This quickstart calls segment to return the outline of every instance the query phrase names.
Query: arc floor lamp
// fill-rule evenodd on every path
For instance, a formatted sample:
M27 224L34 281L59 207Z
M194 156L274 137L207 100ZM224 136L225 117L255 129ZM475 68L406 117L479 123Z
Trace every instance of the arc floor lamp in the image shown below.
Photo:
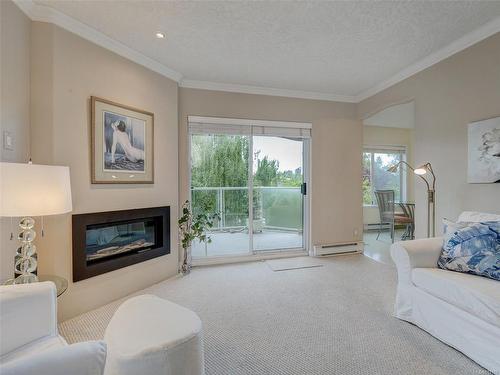
M432 164L428 162L422 165L417 168L413 168L411 165L404 161L401 161L396 164L388 168L387 171L393 173L397 172L399 167L402 165L404 165L410 169L424 181L427 187L427 237L435 237L435 192L436 178L432 168ZM425 176L428 172L432 176L432 180L430 182Z

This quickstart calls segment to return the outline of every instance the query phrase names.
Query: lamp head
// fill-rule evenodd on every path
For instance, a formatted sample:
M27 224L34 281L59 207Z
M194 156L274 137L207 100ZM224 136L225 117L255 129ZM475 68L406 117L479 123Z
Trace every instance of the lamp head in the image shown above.
M414 173L418 175L424 175L428 172L429 168L428 167L428 163L427 163L420 166L419 167L414 169Z
M400 164L395 164L391 166L387 169L388 172L393 173L397 172L399 165Z

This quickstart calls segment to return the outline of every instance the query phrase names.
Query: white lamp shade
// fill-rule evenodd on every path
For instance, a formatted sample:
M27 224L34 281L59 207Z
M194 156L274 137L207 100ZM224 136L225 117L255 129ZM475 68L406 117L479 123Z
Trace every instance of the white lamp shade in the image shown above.
M415 174L418 175L423 175L427 173L427 170L424 168L416 168L414 171Z
M60 214L70 212L72 208L70 178L69 167L14 163L8 163L2 162L0 165L0 216L9 217L42 216Z

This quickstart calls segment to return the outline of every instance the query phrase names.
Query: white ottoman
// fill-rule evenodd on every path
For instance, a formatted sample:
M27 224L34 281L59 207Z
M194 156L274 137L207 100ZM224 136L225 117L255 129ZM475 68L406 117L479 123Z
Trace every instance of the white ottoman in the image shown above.
M124 302L115 313L106 329L104 339L107 345L108 351L105 371L105 375L204 375L204 362L201 321L194 312L171 302L152 295L142 295L130 299Z

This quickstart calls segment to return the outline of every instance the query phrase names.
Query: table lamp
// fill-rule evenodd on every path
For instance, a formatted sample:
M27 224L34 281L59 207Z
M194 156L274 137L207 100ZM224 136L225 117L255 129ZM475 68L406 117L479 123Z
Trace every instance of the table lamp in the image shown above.
M411 165L404 161L401 161L396 164L388 168L387 171L393 173L397 172L400 165L406 165L410 169L417 175L426 183L427 189L427 237L435 237L435 188L436 178L430 163L426 163L422 165L417 168L413 168ZM432 176L432 181L431 183L423 176L429 172Z
M53 215L66 213L72 210L70 179L69 167L61 166L35 165L30 162L26 164L0 162L0 217L22 217L19 224L20 230L18 237L20 244L17 250L15 260L15 274L19 275L14 280L15 284L29 283L38 281L36 274L37 264L36 247L33 242L37 234L34 229L35 221L32 217Z

